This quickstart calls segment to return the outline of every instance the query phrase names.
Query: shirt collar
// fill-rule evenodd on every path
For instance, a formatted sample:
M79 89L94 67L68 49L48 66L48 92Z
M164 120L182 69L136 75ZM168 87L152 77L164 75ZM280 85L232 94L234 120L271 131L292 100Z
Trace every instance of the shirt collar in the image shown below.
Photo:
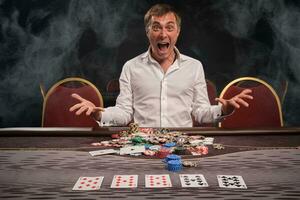
M187 60L187 57L180 53L178 49L176 48L178 47L174 47L174 48L176 55L176 60L178 60L179 67L181 65L179 64ZM144 61L148 61L153 62L154 60L155 59L151 56L150 49L150 45L148 49L142 56L142 58Z

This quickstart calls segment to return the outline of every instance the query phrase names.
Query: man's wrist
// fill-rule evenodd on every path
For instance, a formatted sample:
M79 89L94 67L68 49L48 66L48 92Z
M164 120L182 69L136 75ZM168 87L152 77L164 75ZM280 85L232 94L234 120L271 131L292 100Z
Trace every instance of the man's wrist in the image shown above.
M92 115L92 117L95 119L93 120L100 121L102 116L102 115L101 111L96 111L98 112L94 112Z

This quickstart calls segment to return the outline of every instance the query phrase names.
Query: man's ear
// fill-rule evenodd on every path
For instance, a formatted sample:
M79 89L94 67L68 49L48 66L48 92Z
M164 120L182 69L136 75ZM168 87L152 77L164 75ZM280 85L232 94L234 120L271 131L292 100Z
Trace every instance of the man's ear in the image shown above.
M149 29L147 27L146 31L146 35L149 40L150 38L149 33Z
M149 39L149 27L146 27L145 29L146 35Z
M178 30L177 37L181 34L180 33L181 30L179 26Z

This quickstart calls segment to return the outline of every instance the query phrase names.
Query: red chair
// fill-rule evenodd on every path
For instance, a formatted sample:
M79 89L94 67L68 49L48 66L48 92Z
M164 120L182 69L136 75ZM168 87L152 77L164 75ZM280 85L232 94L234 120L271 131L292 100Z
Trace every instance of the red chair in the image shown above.
M219 127L226 128L256 128L279 127L283 127L283 121L281 105L279 98L275 91L269 84L264 81L257 78L251 77L242 77L231 82L225 87L221 93L220 98L229 99L238 94L243 90L247 88L251 89L253 98L252 100L245 100L249 103L249 107L245 107L243 106L235 110L232 115L227 116L224 120L219 123Z
M209 100L211 104L211 105L215 105L218 103L215 100L215 99L217 96L217 92L215 84L211 81L207 79L206 78L207 89Z
M68 109L80 101L71 97L71 94L76 93L92 102L97 106L103 107L103 101L102 96L96 86L90 82L86 80L81 78L71 77L72 78L67 78L60 81L51 87L45 96L43 106L42 123L42 127L94 127L98 124L90 116L82 115L77 116L74 112L70 112Z
M106 87L106 91L110 93L118 93L120 92L119 81L118 79L112 79L107 83Z

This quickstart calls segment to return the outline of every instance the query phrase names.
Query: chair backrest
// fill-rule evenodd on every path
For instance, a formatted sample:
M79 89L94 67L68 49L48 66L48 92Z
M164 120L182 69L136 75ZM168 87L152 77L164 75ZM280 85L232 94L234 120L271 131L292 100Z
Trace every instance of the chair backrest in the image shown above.
M102 96L96 86L90 82L84 79L75 77L70 77L72 78L67 78L60 81L55 84L50 88L45 97L43 105L42 124L43 127L92 127L97 126L97 123L89 116L83 114L78 116L73 112L69 112L69 108L80 102L72 97L71 98L71 94L76 93L88 100L92 102L97 106L103 107L103 100Z
M120 92L119 81L118 79L112 79L107 83L106 87L106 91L109 93L118 93Z
M211 81L207 79L206 78L207 89L209 100L211 104L211 105L215 105L218 103L215 100L215 99L217 96L217 90L215 84Z
M242 91L247 88L251 89L253 98L252 100L245 100L249 103L249 107L242 106L234 111L231 115L227 116L224 120L219 123L219 127L228 128L256 128L279 127L283 127L283 121L281 105L279 98L275 91L269 84L262 80L257 78L251 77L243 77L235 80L229 83L223 90L220 95L220 98L229 99L238 94Z

